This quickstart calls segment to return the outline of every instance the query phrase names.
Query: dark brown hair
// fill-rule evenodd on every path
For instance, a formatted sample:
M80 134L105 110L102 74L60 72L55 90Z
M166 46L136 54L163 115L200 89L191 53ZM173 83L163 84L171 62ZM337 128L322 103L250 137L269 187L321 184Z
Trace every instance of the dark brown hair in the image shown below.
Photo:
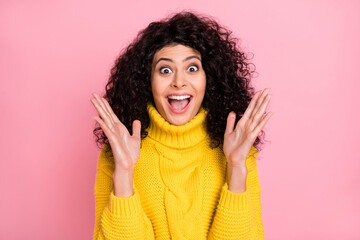
M230 111L234 111L237 115L235 125L247 108L255 92L254 88L249 84L256 67L248 61L249 59L245 53L237 48L238 39L231 36L231 32L209 17L187 11L181 11L168 18L150 23L146 28L140 31L132 43L120 54L111 70L111 74L105 89L106 93L103 97L107 100L120 121L126 126L130 134L132 134L132 122L137 119L141 121L141 133L142 139L146 137L150 120L147 111L147 102L151 102L155 105L151 90L151 69L153 58L156 52L165 46L173 44L182 44L193 48L201 53L203 68L206 74L207 85L202 105L208 112L206 119L206 125L208 133L211 138L211 147L222 147L227 117ZM101 127L96 127L93 132L97 139L98 144L109 144ZM254 142L254 146L259 150L258 145L263 143L260 138L264 133L263 129Z

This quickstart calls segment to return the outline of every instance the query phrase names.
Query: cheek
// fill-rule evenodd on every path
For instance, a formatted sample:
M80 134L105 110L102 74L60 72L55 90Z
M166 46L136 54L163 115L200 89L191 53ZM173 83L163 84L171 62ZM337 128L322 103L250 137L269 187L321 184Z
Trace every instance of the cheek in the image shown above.
M196 88L199 94L200 93L204 93L206 88L206 78L204 77L198 80L200 81L197 81Z
M163 90L163 84L162 84L158 81L155 79L151 82L151 87L154 98L157 97L161 97L160 95L162 94Z

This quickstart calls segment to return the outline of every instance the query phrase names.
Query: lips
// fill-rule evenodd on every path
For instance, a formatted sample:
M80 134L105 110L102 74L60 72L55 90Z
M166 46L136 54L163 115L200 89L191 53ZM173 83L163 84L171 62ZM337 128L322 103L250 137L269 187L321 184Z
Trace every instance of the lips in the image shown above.
M173 93L166 96L167 99L169 96L179 96L190 95L188 96L192 97L192 95L188 93L182 92L184 93Z
M190 98L189 98L182 101L187 101L187 104L182 108L176 108L169 102L172 101L176 101L178 100L169 99L167 96L167 102L169 107L173 113L177 113L178 114L186 112L189 107L191 102L192 102L193 97L190 94ZM168 96L172 96L174 95L170 95ZM187 93L186 95L188 95ZM177 96L179 96L178 94Z
M167 100L169 103L169 105L171 101L176 101L176 99L171 99L168 97L167 96ZM188 102L189 103L192 99L194 97L190 96L191 97L183 100L187 100Z

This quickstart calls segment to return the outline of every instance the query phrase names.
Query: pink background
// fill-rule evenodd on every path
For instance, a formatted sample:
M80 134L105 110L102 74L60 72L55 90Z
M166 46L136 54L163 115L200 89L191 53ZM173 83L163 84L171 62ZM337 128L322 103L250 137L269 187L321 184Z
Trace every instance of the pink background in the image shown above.
M253 61L259 74L253 81L258 90L271 86L272 99L268 110L275 112L265 128L267 142L263 151L259 153L258 163L262 194L262 213L266 239L360 239L360 196L359 192L360 174L359 140L360 132L359 93L360 79L359 69L360 51L360 1L291 1L287 0L263 1L199 1L185 0L180 3L165 1L108 1L102 3L95 1L0 1L0 8L0 99L2 135L0 144L2 156L0 162L0 239L92 239L95 215L94 185L98 152L92 132L96 121L91 118L97 114L89 99L92 92L103 94L110 69L117 55L136 35L140 29L174 11L188 9L210 15L233 31L234 35L242 39L242 47L254 53Z

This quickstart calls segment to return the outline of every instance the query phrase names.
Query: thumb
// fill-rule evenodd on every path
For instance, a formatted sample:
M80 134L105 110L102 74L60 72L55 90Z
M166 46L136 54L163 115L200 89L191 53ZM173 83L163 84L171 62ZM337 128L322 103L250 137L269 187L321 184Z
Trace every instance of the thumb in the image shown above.
M226 127L225 134L229 134L233 132L235 122L236 118L236 114L232 111L233 112L230 112L228 116L227 121Z
M141 122L138 120L134 120L132 126L132 136L137 137L135 138L140 138L141 128Z

